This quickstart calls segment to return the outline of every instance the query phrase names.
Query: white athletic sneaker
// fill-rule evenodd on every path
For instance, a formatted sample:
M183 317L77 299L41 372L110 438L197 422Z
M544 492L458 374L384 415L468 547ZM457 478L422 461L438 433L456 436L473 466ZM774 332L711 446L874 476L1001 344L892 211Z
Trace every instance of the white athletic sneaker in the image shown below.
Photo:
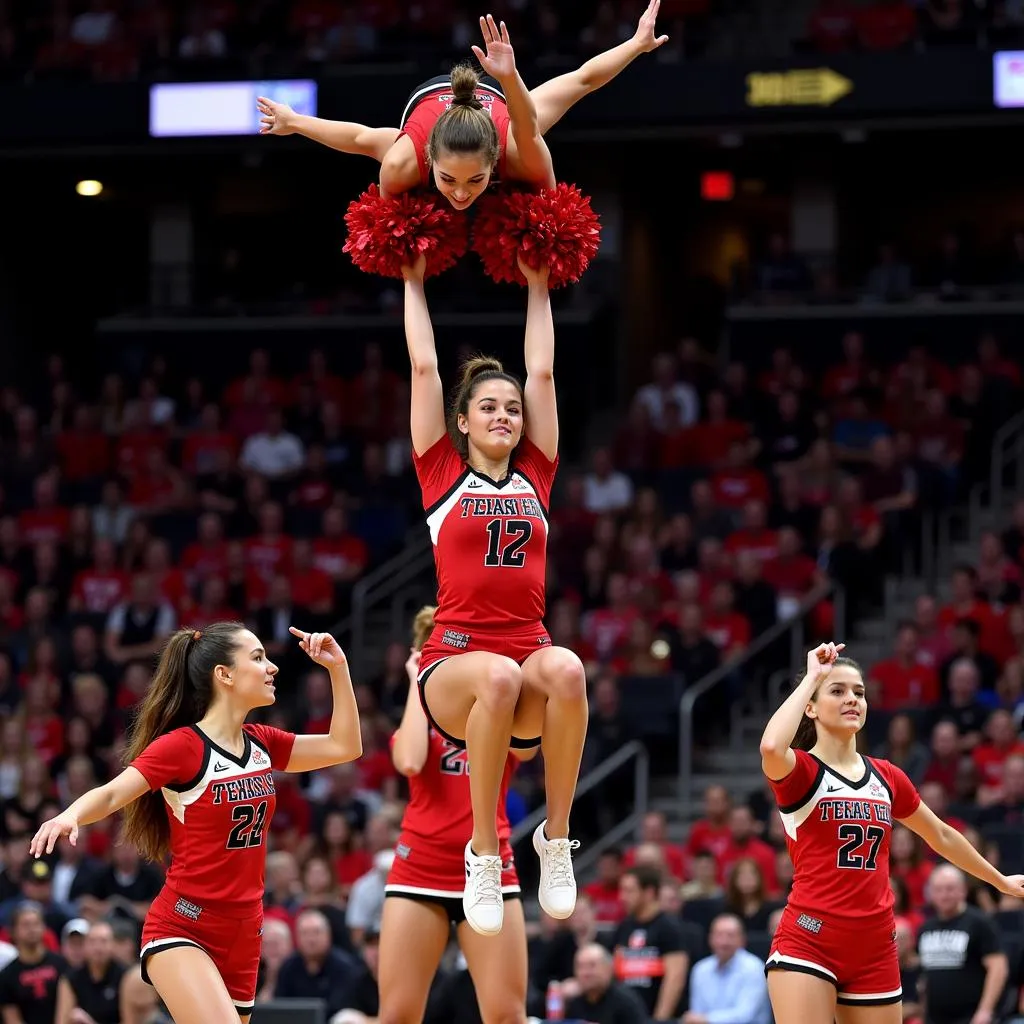
M562 920L569 918L575 909L577 893L577 887L572 864L572 852L580 847L579 841L566 839L548 839L544 833L546 821L540 824L533 833L533 846L540 859L541 872L538 898L541 908L552 918Z
M479 856L472 852L471 844L467 843L465 849L465 865L466 879L463 897L463 910L467 921L474 931L483 935L496 935L502 930L504 902L501 887L502 861L499 855L487 855Z

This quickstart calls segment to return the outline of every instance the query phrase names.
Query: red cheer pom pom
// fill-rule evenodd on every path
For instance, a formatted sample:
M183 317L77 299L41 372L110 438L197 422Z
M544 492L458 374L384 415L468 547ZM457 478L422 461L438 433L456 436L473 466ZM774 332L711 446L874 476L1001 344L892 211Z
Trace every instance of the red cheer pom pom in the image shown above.
M426 276L432 276L450 268L468 249L468 227L466 217L447 206L442 199L426 194L408 192L387 198L381 197L377 185L371 185L359 198L351 202L345 215L348 237L343 248L361 271L401 279L401 267L414 264L420 254L426 255Z
M550 269L549 287L556 288L578 280L598 250L600 241L600 224L588 198L575 186L560 183L554 187L536 193L523 191L500 191L482 198L473 231L473 247L482 260L486 274L497 282L526 283L517 263L519 256L528 266L536 268L546 263Z

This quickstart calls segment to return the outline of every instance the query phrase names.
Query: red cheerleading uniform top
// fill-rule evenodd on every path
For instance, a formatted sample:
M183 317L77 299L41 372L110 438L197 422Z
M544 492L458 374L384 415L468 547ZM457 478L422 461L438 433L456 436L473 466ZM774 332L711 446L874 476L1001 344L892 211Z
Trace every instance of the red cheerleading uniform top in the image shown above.
M864 757L865 775L857 782L850 781L807 752L796 749L796 766L785 779L769 782L777 800L795 873L787 905L794 911L816 918L858 920L892 913L894 897L889 884L890 872L889 853L893 822L913 815L921 798L905 773L888 761Z
M427 146L432 129L437 120L452 104L453 95L449 86L440 85L419 98L405 122L400 134L409 137L414 144L422 183L428 183L430 175ZM510 121L506 101L499 93L479 85L474 94L495 123L499 144L498 177L505 178L506 147Z
M435 625L447 627L476 626L479 630L512 634L541 622L545 611L546 559L550 496L559 459L549 460L525 434L513 454L506 478L497 482L467 467L446 433L422 455L414 455L414 465L423 495L423 504L434 550L438 589Z
M443 897L462 896L465 884L464 849L472 835L473 822L469 785L469 767L466 750L455 746L430 727L427 757L420 772L409 778L410 799L403 816L394 863L387 880L386 891ZM497 828L503 870L502 891L519 892L518 881L512 871L513 853L510 841L511 829L506 810L507 790L519 761L509 753L506 760L498 799Z
M152 791L162 792L170 825L171 863L165 879L166 887L200 907L244 908L263 901L266 852L264 841L275 809L276 795L273 772L286 769L296 735L266 725L244 724L244 750L238 758L212 741L196 726L183 727L158 737L130 764L144 776Z

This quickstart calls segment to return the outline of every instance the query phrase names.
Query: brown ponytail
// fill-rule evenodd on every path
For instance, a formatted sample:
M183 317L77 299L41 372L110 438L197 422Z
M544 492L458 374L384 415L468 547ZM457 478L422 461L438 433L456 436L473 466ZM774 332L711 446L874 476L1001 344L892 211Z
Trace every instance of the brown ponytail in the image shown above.
M816 720L809 717L805 713L790 745L791 749L809 751L817 741L817 735ZM863 671L858 662L851 658L840 656L834 661L832 668L848 667L854 670L863 678ZM803 673L795 680L794 689L798 686L803 678ZM812 704L817 698L817 688L809 700Z
M523 396L523 387L518 378L506 372L501 362L494 358L478 355L467 360L461 367L459 382L454 395L449 420L449 434L454 446L464 460L468 457L468 439L458 428L458 417L467 415L471 401L482 383L492 379L502 380L512 384L518 389L521 401Z
M470 64L459 64L452 68L451 75L452 102L450 107L438 117L430 134L427 145L427 157L432 165L443 152L464 155L479 155L482 161L492 168L498 163L500 146L497 130L493 120L475 94L481 80L478 73Z
M179 628L168 640L149 686L132 725L123 763L127 766L160 736L198 721L206 714L214 695L213 672L217 665L234 665L238 634L247 627L237 622L217 622L200 631ZM170 828L162 795L158 792L152 792L125 807L123 814L123 839L137 848L141 856L153 862L163 860L169 851Z
M434 627L435 621L436 606L428 605L421 608L414 618L412 629L414 649L418 651L422 649Z

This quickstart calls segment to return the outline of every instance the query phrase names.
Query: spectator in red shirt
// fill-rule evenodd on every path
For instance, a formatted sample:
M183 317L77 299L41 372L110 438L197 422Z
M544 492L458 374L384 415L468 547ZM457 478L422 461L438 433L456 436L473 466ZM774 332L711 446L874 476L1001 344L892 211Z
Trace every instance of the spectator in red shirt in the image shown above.
M778 555L779 539L777 531L767 526L767 507L765 502L760 500L750 500L743 507L742 522L740 528L732 532L726 540L725 549L733 558L741 552L749 551L753 553L763 562L768 562Z
M215 473L219 470L225 458L233 465L238 452L238 438L223 428L220 407L214 403L207 403L202 411L199 429L186 436L182 451L182 466L185 472L191 476L200 476Z
M349 531L347 513L340 507L336 505L324 511L320 536L313 541L314 561L317 567L325 572L337 583L347 585L352 583L364 572L369 560L369 553L365 542Z
M293 539L284 533L284 515L281 507L277 502L267 501L259 509L259 532L244 542L247 565L268 581L276 575L286 572L290 564Z
M111 470L111 451L110 440L99 428L95 409L83 405L76 408L72 427L61 432L57 438L56 445L60 455L63 477L69 484L95 484Z
M250 394L259 394L266 405L282 407L286 404L288 397L288 390L282 381L270 375L270 363L268 353L263 349L255 349L250 354L248 375L232 382L226 390L224 397L225 404L229 407L236 407L242 405Z
M978 770L980 783L979 802L987 804L1002 797L1003 770L1007 757L1015 755L1024 755L1024 743L1020 738L1016 724L1011 713L1003 708L992 711L983 729L985 738L970 754Z
M844 0L820 0L819 6L811 15L807 29L807 37L814 49L821 53L836 53L850 49L855 40L856 10Z
M751 641L751 626L746 617L735 610L735 597L733 585L730 581L724 580L716 583L712 589L708 613L704 618L705 635L718 647L723 661L741 657Z
M74 578L68 609L73 612L104 616L127 597L129 588L129 575L116 565L116 548L112 541L98 538L93 544L93 558L91 567L79 571Z
M937 625L949 635L958 621L968 619L976 623L979 630L979 645L982 650L993 655L999 653L1001 639L996 615L989 603L978 598L978 574L971 565L961 565L954 568L950 577L951 601L938 612Z
M685 442L689 450L689 464L714 469L725 463L732 445L738 443L750 446L750 429L748 425L730 416L727 397L723 391L716 389L709 392L706 399L704 418L686 431Z
M921 743L917 741L917 731L912 717L904 713L896 713L890 720L887 731L886 741L875 750L875 756L889 761L901 768L915 785L919 785L929 766L930 756L928 749Z
M18 525L23 543L28 547L43 542L62 543L67 537L70 521L70 511L58 504L58 479L55 473L48 472L36 478L33 486L34 504L18 515Z
M150 574L157 592L162 600L180 612L192 605L192 599L184 572L172 562L170 547L166 540L154 537L146 546L144 557L144 570Z
M858 331L847 331L842 340L844 359L826 370L822 386L823 396L831 402L841 399L863 388L877 385L878 372L867 363L864 357L864 336ZM826 3L834 3L839 10L846 11L852 19L854 11L845 5L845 0L826 0Z
M917 36L917 24L915 15L910 5L903 0L878 0L873 4L857 12L857 33L860 44L864 49L878 51L899 49L906 45Z
M732 836L729 826L729 817L732 806L732 800L726 789L719 785L711 785L704 792L704 817L692 825L684 850L689 859L702 851L707 851L713 854L717 860L728 849Z
M1020 600L1022 580L1021 567L1007 556L1002 538L993 531L987 531L980 537L978 563L976 569L979 596L994 603L1012 603Z
M617 924L623 917L625 912L619 894L619 885L623 868L623 854L618 848L614 847L603 852L598 859L596 880L584 887L584 893L590 901L593 908L596 921L602 924Z
M316 615L326 615L331 611L334 600L334 585L330 576L314 564L312 541L301 539L295 541L292 550L291 568L287 575L290 582L295 603Z
M947 795L952 796L956 790L956 783L961 757L959 732L955 723L948 720L937 722L932 731L930 748L931 759L922 782L935 782L942 786Z
M660 567L657 549L651 536L639 533L634 535L628 544L628 555L627 576L630 595L631 599L641 606L650 600L655 608L665 601L670 599L673 593L673 583L669 576Z
M919 837L902 825L895 825L892 831L890 851L890 869L893 876L901 879L907 887L911 907L916 910L922 909L926 904L925 888L933 867L932 863L925 858L923 844Z
M733 571L731 560L726 553L724 546L717 538L705 537L698 543L697 554L697 572L700 582L699 598L703 602L708 601L714 586L719 582L732 579Z
M190 627L201 629L216 621L234 621L244 616L240 611L230 607L227 602L227 587L224 579L218 576L210 576L203 581L199 588L199 600L189 611L188 620Z
M922 801L941 820L959 832L964 833L968 830L969 826L963 819L949 813L949 798L943 787L935 782L927 782L920 785L920 793Z
M750 808L744 804L737 804L730 811L728 822L730 842L718 860L719 880L723 882L730 878L734 866L743 859L752 859L757 865L763 878L766 891L775 891L777 887L775 871L775 850L757 836L757 822Z
M918 657L921 662L937 669L953 652L948 630L939 624L937 603L931 595L920 595L915 602L914 611L914 623L918 631Z
M938 675L934 667L918 661L919 635L916 626L910 622L903 622L898 627L894 641L892 657L876 664L870 671L868 681L869 698L872 704L884 710L895 710L907 707L932 706L938 702L940 696Z
M207 512L200 516L197 529L197 540L187 545L182 556L180 564L192 585L200 584L212 577L223 577L227 569L227 545L224 539L222 518L216 512Z
M784 527L778 531L778 554L763 566L763 578L776 592L779 598L800 601L822 578L822 574L814 560L804 553L801 537L793 527Z
M31 750L48 765L64 751L64 722L53 710L59 701L60 686L45 675L36 675L25 684L22 723L23 731Z
M683 853L680 847L669 842L667 836L667 823L664 814L657 812L649 812L644 816L641 827L641 839L638 845L627 851L623 863L624 868L633 867L636 862L638 847L645 845L655 846L661 851L665 865L670 875L681 880L685 877L685 865Z
M151 447L145 450L138 470L132 474L128 501L140 514L161 515L183 510L188 499L188 491L181 473L168 462L167 453L161 448Z
M583 632L584 638L592 644L599 658L605 660L611 657L614 651L626 641L634 620L639 617L639 613L630 599L627 577L622 573L611 573L608 577L606 588L606 605L588 614L584 619Z
M770 492L766 478L761 471L751 466L747 445L739 442L734 442L730 447L726 464L712 476L712 486L715 497L720 506L728 510L738 510L749 501L756 500L767 502L770 498Z

